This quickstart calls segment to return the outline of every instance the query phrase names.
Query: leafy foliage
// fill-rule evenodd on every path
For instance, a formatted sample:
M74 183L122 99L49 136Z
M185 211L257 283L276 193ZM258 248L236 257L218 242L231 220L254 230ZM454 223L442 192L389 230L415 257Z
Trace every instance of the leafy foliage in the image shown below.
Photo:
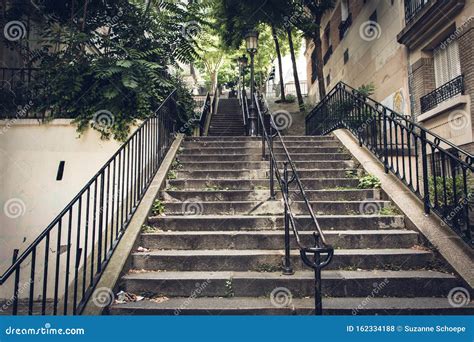
M30 65L34 65L38 70L30 90L35 110L47 113L50 118L60 117L73 118L77 124L79 133L90 127L100 131L103 138L113 137L122 141L128 136L131 126L153 114L165 98L176 88L178 93L177 107L182 125L194 116L194 103L179 74L180 64L191 62L198 56L193 35L203 22L199 15L200 6L194 3L187 6L165 1L138 1L116 0L112 2L94 1L68 1L46 0L35 6L22 4L13 6L5 16L13 16L21 10L40 20L33 27L40 38L38 44L27 51L16 45ZM98 112L108 112L110 117L106 126L97 123L96 118Z
M379 179L375 176L370 174L363 177L359 178L359 182L358 187L360 189L370 189L379 188L381 187L381 183Z

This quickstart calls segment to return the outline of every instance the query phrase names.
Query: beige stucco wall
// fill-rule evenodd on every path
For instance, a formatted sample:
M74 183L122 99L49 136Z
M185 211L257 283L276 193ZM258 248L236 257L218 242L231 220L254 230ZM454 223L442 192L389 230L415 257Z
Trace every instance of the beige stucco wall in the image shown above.
M0 121L0 203L1 207L0 216L0 273L4 271L11 263L13 249L24 250L32 241L54 218L120 146L119 142L113 140L107 141L101 140L99 134L91 128L79 137L75 126L67 119L59 119L43 124L33 119L23 119L15 121L9 120ZM62 181L55 180L60 160L66 162Z
M353 22L342 41L337 43L333 42L333 53L328 62L324 67L325 82L329 72L331 81L327 88L327 93L337 82L342 81L356 88L364 84L373 83L376 87L373 98L393 108L393 98L397 98L397 105L406 113L410 112L408 85L408 69L406 48L397 42L396 36L403 27L403 1L394 1L393 5L388 1L371 1L361 7L360 12L353 18ZM378 26L374 37L363 36L363 30L374 10L377 10ZM335 9L324 16L321 27L325 28L334 11L340 11L338 4ZM318 91L316 81L310 88L310 97L314 100ZM349 49L349 60L345 65L343 57L345 49ZM311 49L308 49L306 55L310 64Z

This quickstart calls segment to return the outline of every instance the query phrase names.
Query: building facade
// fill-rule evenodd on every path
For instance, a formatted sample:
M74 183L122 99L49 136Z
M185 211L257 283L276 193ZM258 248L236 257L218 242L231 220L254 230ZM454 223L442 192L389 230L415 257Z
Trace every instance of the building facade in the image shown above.
M472 42L474 37L474 0L455 0L451 1L433 0L337 0L334 8L324 15L321 26L324 80L328 92L337 82L342 81L356 88L364 85L373 84L375 88L373 98L390 108L403 114L412 116L415 120L439 135L472 153L474 152L473 135L473 121L474 67ZM318 102L318 84L316 74L316 61L313 43L308 43L306 53L308 77L309 97L312 102Z

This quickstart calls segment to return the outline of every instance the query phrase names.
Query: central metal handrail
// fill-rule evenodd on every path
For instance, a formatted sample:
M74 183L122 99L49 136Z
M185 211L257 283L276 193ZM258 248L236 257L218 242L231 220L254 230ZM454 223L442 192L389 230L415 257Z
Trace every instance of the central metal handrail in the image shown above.
M308 266L314 269L315 273L315 314L320 315L322 312L321 269L327 266L332 260L334 253L334 248L328 244L326 239L307 197L302 183L299 177L294 163L274 120L273 116L268 113L268 106L266 106L265 113L262 113L261 98L257 93L253 93L259 120L260 132L262 136L262 158L266 158L265 144L268 149L270 168L270 191L271 199L275 199L274 180L274 176L277 180L281 191L284 204L285 234L285 255L283 267L283 273L287 275L293 274L290 257L290 226L292 231L303 262ZM315 229L313 233L314 246L307 246L302 243L300 235L291 205L291 199L289 195L289 184L296 182L297 187L308 211ZM284 167L282 176L273 148L273 139L277 136L284 150L285 160L283 161ZM266 131L264 115L269 115L270 119L269 132ZM312 261L308 254L314 254ZM291 170L287 169L289 164ZM323 254L326 256L322 259ZM291 178L289 174L291 171Z

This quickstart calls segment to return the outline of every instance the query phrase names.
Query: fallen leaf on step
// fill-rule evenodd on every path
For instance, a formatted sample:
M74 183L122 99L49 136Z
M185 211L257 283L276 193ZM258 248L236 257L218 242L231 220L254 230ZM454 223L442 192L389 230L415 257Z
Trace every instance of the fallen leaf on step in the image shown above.
M140 247L137 248L137 251L140 252L147 252L150 250L146 248L140 246Z
M150 299L150 301L160 304L158 303L162 303L165 302L169 300L169 298L164 296L159 296L161 297L155 297Z

